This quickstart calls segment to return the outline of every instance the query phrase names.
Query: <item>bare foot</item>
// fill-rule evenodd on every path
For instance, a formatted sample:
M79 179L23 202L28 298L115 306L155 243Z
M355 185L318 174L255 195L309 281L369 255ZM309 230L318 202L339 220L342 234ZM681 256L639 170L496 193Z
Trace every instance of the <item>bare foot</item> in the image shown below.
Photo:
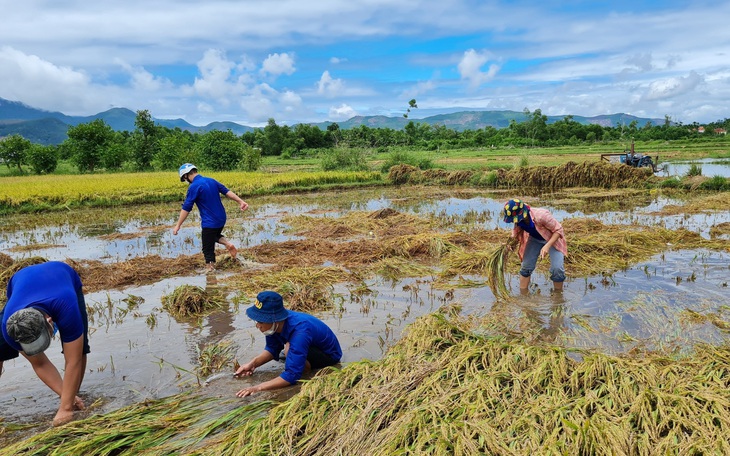
M73 420L74 416L73 411L63 411L59 410L53 420L52 425L55 427L61 426L68 423Z
M235 259L237 255L237 251L236 247L232 244L229 244L226 248L228 251L231 257L231 258Z

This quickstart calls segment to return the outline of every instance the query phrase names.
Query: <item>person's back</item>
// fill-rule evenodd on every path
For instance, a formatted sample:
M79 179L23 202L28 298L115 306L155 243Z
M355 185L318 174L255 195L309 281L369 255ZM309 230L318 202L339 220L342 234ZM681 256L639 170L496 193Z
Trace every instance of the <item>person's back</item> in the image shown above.
M198 208L201 219L201 226L204 228L217 228L222 227L226 224L227 216L220 195L225 195L229 190L214 179L197 174L193 179L189 187L183 209L188 211L192 210L193 202Z

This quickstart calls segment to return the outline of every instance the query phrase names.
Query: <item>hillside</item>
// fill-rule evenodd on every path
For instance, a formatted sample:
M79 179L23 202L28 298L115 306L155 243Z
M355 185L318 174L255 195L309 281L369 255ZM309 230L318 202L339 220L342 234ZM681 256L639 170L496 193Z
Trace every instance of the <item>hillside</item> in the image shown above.
M65 140L68 127L101 119L116 131L134 131L135 112L126 108L115 108L90 116L70 116L60 113L36 109L19 102L10 101L0 98L0 137L19 134L35 143L46 144L59 144ZM434 115L418 119L414 118L379 116L356 116L346 121L337 123L340 128L347 129L360 127L402 129L410 122L443 126L458 131L482 129L486 127L507 128L511 121L521 122L528 119L523 112L511 111L473 111L473 110ZM255 130L253 127L241 125L233 122L213 122L205 126L195 126L182 119L154 119L157 124L171 129L178 128L189 131L203 133L213 130L229 130L238 135ZM656 124L663 122L663 119L640 118L626 114L619 113L592 117L573 116L574 121L584 124L598 124L602 126L627 125L634 120L640 127L650 122ZM549 124L561 120L566 116L547 116ZM334 122L311 123L324 130Z

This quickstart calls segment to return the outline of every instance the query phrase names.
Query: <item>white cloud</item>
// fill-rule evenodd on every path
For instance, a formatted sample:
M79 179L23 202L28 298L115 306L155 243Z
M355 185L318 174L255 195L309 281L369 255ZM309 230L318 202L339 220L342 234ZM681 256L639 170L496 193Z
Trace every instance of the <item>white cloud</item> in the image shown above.
M359 115L350 105L342 104L336 107L334 106L329 108L329 119L336 121L342 121L347 120L353 117Z
M161 77L158 77L140 67L133 67L119 58L118 62L121 67L131 75L131 85L133 89L142 91L151 92L158 91L164 88L171 88L172 86L169 80Z
M91 83L90 78L83 72L67 67L57 66L34 55L28 55L9 46L2 46L0 52L0 97L8 99L21 101L31 106L49 110L63 110L75 112L82 111L86 108L94 107L94 103L87 90Z
M295 71L294 60L292 56L286 53L280 54L276 53L274 54L269 54L267 58L263 62L261 70L262 74L269 74L275 76L283 74L292 75Z
M472 49L468 49L464 54L457 67L460 75L462 79L467 80L471 89L475 89L491 79L496 75L499 69L499 65L492 64L486 72L481 71L481 68L489 61L489 57L487 53L480 53Z
M342 63L346 62L349 60L346 58L331 57L329 61L331 63L336 65Z
M652 82L649 86L645 98L647 100L662 100L679 96L691 92L704 81L703 77L692 70L686 77L674 77Z
M317 84L317 93L324 96L332 98L342 94L344 88L344 82L340 79L335 79L330 75L329 71L324 71L320 79Z

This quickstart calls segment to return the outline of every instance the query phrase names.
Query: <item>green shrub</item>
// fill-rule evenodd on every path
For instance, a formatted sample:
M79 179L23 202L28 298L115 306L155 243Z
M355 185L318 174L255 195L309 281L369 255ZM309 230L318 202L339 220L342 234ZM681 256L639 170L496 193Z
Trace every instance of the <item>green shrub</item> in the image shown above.
M381 166L381 172L386 173L394 166L404 164L416 167L422 170L431 169L434 167L432 160L425 158L420 159L413 155L403 151L394 151Z
M730 181L726 178L717 174L710 179L700 184L699 189L720 191L725 190L730 190Z
M323 150L320 155L321 159L321 166L323 170L328 171L336 170L359 171L364 171L369 169L366 159L366 155L364 151L360 149L337 147L339 148L327 149Z
M699 176L703 175L702 174L702 169L701 165L694 163L693 162L685 175L688 177Z
M261 149L248 146L243 148L242 155L239 166L245 171L252 172L258 170L262 162Z
M678 188L680 185L680 181L678 178L674 177L670 177L660 182L658 185L661 188Z

